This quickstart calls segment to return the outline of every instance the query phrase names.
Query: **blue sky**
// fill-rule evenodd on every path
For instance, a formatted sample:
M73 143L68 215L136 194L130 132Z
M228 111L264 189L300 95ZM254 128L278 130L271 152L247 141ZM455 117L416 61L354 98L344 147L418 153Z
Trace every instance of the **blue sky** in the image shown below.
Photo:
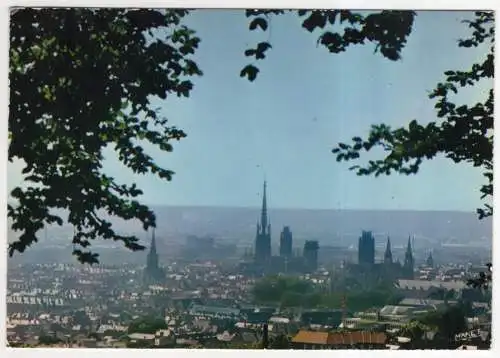
M190 15L186 22L198 32L202 40L196 59L205 76L194 79L195 89L189 99L170 99L160 104L164 115L187 132L188 137L174 144L174 152L165 154L151 150L159 164L176 172L172 182L166 182L151 176L135 176L107 152L106 171L125 183L135 182L146 192L142 200L148 204L183 205L258 206L264 174L268 180L269 206L282 208L459 210L472 211L481 204L478 190L482 180L481 171L468 165L457 165L444 158L425 163L417 176L358 177L347 169L352 163L337 163L331 150L336 143L349 140L356 135L366 135L371 124L384 122L394 126L406 125L412 119L427 122L435 119L434 103L426 96L448 69L469 69L473 61L482 57L484 49L459 49L455 40L468 34L468 28L459 21L470 16L467 12L419 12L401 62L392 62L373 52L374 46L368 45L349 48L347 52L335 55L316 45L316 37L301 28L299 19L294 16L285 16L272 19L270 32L248 31L248 22L243 11L217 10L202 10ZM249 62L242 53L247 47L268 39L273 45L266 59L258 64L261 72L253 84L239 77L239 70ZM485 88L477 88L461 96L468 104L483 99ZM9 166L9 189L20 182L19 163Z

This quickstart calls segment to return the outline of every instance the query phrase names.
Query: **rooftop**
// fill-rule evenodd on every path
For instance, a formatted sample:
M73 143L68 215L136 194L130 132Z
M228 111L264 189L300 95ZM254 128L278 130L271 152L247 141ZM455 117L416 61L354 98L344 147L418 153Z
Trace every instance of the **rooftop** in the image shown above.
M463 281L436 281L418 280L414 280L398 279L398 287L404 289L417 289L428 290L433 287L440 288L444 288L448 290L460 290L466 288L466 283Z
M320 332L301 330L297 334L291 341L295 343L313 344L334 345L344 345L367 344L385 344L387 337L384 333L366 331L346 332Z

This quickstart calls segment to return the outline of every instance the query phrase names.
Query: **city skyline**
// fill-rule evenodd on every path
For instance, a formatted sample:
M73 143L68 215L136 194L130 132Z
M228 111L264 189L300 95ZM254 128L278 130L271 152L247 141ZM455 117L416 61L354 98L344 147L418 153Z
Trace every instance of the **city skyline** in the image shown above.
M434 117L434 103L426 96L449 68L463 68L483 53L483 49L459 49L455 40L469 31L460 22L472 12L444 11L423 11L418 13L413 32L403 53L403 60L395 63L374 54L370 46L355 47L344 53L334 56L316 45L314 40L298 26L294 17L285 16L271 21L272 32L270 40L275 46L261 65L261 74L254 84L239 78L239 70L246 62L242 53L245 45L261 39L262 34L249 33L243 11L229 10L201 10L189 15L186 22L200 33L202 41L196 57L205 75L196 80L192 97L184 100L169 99L164 103L155 103L174 124L185 130L189 136L174 145L174 153L160 157L158 152L151 151L152 156L162 165L177 172L171 183L149 176L133 175L106 152L105 171L125 183L136 182L145 194L140 200L149 205L258 207L259 198L255 183L267 179L272 193L268 199L275 208L408 210L473 211L482 204L477 191L483 179L480 170L441 158L425 163L416 176L360 177L347 170L349 164L338 164L330 150L340 141L348 141L353 135L364 135L371 124L384 122L396 126L406 125L411 117L425 123ZM8 190L21 183L19 162L8 165ZM480 85L471 95L471 102L482 97ZM294 46L287 45L287 37L294 37ZM212 105L222 100L223 106ZM218 91L211 91L215 83Z

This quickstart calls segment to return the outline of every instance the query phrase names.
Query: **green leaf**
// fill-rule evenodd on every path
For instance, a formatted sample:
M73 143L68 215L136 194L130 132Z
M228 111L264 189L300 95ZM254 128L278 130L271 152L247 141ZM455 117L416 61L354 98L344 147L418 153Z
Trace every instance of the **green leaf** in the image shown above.
M240 77L246 77L249 79L247 80L253 81L255 80L259 71L260 70L256 67L252 65L247 65L242 69L240 73Z
M326 16L321 13L321 11L316 10L315 9L307 19L303 21L302 26L310 32L312 32L317 28L323 28L326 24Z
M250 30L254 30L258 27L259 27L264 31L268 30L267 29L267 22L265 18L260 17L253 19L250 23L249 28Z
M10 71L10 83L17 91L11 93L11 104L9 114L9 159L20 158L27 164L25 174L29 174L22 188L15 188L11 194L19 204L7 208L13 229L20 232L19 239L9 244L9 255L23 251L38 240L36 234L46 223L63 225L62 219L49 213L54 209L64 209L70 214L64 222L79 230L74 240L76 258L83 263L98 263L98 255L80 248L89 248L92 239L116 240L131 250L141 249L134 236L122 236L97 213L105 212L125 220L138 220L145 229L155 224L155 214L139 204L130 203L129 198L140 196L143 192L134 186L122 185L103 174L103 151L108 147L114 148L120 161L135 173L152 173L166 180L171 180L172 172L156 165L145 149L133 142L142 139L148 140L154 149L168 152L172 146L164 144L170 140L184 138L183 132L167 126L165 121L158 119L149 102L151 97L165 98L169 95L189 96L193 86L190 77L203 75L196 63L191 59L200 41L192 30L179 21L188 11L143 9L125 12L121 9L52 8L38 9L22 8L12 15L10 26L11 56L21 68L31 66L29 76L36 79L36 87L26 85L26 74L22 71ZM148 44L143 34L164 26L171 34ZM69 58L68 66L61 66L61 58ZM33 113L44 122L34 120ZM152 120L156 127L147 125ZM148 116L146 121L137 117Z
M254 56L256 54L256 50L254 49L247 49L244 54L246 55L244 56Z

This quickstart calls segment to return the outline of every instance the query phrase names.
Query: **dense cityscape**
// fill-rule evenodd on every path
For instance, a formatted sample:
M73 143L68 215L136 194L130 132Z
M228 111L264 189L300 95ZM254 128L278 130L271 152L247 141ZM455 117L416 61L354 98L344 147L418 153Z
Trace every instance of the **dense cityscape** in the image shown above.
M292 225L285 226L280 234L278 255L272 255L272 234L264 182L261 212L256 228L254 247L241 249L239 261L203 257L198 253L216 251L213 238L187 237L185 245L185 255L163 263L157 251L158 236L152 231L145 266L130 264L117 265L27 264L9 263L7 301L7 340L11 347L175 348L296 349L419 349L423 348L480 349L489 348L491 337L491 291L471 288L466 281L489 269L485 265L492 258L471 253L468 261L454 260L451 251L447 262L435 262L431 249L427 251L425 259L416 260L414 256L414 238L409 236L404 250L393 252L390 237L385 240L383 253L377 254L374 235L369 231L361 232L356 250L339 249L326 260L319 254L322 249L317 240L305 240L302 250L294 248Z

